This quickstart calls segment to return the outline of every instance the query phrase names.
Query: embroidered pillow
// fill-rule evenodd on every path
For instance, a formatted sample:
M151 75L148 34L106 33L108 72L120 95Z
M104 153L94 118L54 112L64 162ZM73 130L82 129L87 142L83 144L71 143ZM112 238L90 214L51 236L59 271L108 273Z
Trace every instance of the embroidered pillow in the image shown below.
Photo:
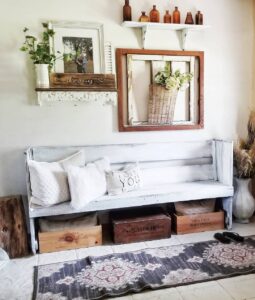
M91 201L105 194L107 190L106 183L105 172L110 170L110 164L108 158L104 158L89 164L82 168L72 166L67 169L68 173L68 180L70 189L71 197L71 205L74 209L78 210L85 206Z
M130 165L121 170L111 171L106 173L106 177L108 194L111 195L117 195L126 192L132 191L141 188L141 180L140 169L138 165Z
M85 158L84 151L79 151L73 155L68 157L63 160L56 162L48 163L50 162L40 162L32 160L28 161L29 173L30 173L31 189L32 193L31 202L38 205L43 206L49 206L70 200L70 194L68 185L67 174L65 170L66 167L71 165L80 166L85 165Z

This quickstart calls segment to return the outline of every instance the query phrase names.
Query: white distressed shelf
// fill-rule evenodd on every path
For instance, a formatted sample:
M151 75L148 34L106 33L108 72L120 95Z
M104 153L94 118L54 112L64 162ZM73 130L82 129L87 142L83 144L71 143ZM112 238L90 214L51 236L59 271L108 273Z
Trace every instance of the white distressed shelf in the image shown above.
M65 91L49 90L37 89L37 98L39 106L46 105L53 105L59 103L63 103L70 104L76 106L80 104L89 103L98 103L104 105L108 105L108 104L116 106L117 102L117 91Z
M180 45L183 50L185 49L186 40L187 36L190 31L201 31L211 27L207 25L198 25L178 24L155 23L147 22L140 22L126 21L122 23L123 28L124 27L133 28L141 28L142 32L142 42L143 48L146 48L147 34L149 30L172 30L177 32L180 33Z

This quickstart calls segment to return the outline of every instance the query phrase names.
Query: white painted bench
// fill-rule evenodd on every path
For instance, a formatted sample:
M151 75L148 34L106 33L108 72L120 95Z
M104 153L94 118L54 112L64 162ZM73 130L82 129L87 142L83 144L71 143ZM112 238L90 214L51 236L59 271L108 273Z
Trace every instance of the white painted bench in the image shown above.
M49 208L29 206L29 214L32 252L35 253L38 247L35 230L35 219L41 217L57 215L64 215L82 212L103 211L114 209L175 202L180 201L186 201L211 198L221 198L223 208L226 212L225 225L230 230L232 226L233 166L233 145L231 141L213 140L209 141L170 143L131 144L117 145L112 145L65 147L39 147L29 148L26 152L27 159L50 162L59 160L68 156L83 148L85 150L86 162L94 161L105 156L109 157L113 168L119 168L127 163L138 162L142 170L142 175L145 184L143 188L139 190L126 193L116 196L105 195L91 202L79 211L72 209L68 202L53 206ZM30 200L31 192L29 173L27 167L27 185L28 201Z

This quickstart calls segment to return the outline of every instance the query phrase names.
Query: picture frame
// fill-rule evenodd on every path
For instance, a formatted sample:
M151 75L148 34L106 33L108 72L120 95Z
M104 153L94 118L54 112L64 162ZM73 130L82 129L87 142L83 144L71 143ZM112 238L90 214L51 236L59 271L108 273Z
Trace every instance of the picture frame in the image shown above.
M64 57L56 60L54 71L57 73L77 73L100 74L105 72L104 51L104 42L103 25L99 23L75 22L68 22L63 21L59 22L49 22L49 28L53 29L55 33L51 41L53 51L57 57L62 56Z

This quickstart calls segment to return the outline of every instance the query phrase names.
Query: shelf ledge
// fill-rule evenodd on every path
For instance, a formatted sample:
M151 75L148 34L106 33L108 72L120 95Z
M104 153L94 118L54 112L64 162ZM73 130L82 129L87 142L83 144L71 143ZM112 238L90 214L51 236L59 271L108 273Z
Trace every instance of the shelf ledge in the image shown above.
M146 48L147 34L149 30L171 30L176 31L181 34L179 35L180 39L180 45L183 51L184 50L185 50L186 39L189 32L192 31L199 31L204 30L208 28L210 28L210 26L206 25L200 25L178 24L155 23L147 22L140 22L126 21L122 23L123 28L124 27L131 28L140 28L142 31L142 40L143 48Z
M94 92L86 91L58 91L54 90L54 91L49 90L41 91L43 90L37 91L37 97L39 106L46 105L53 105L58 103L62 103L71 104L76 106L80 104L89 103L98 103L102 105L111 105L116 106L117 102L117 92L110 91L100 92L92 91Z

